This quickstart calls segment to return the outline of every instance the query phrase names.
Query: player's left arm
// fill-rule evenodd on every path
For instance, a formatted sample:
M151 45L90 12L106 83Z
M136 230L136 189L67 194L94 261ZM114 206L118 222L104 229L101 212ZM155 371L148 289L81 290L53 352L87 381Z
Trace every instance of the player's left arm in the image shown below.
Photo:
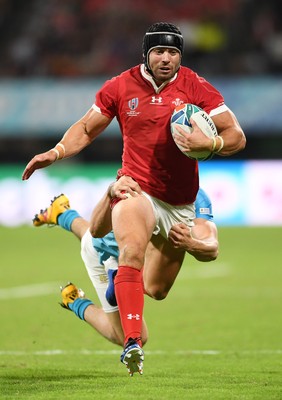
M220 144L221 140L218 136L216 139L216 143L215 150L220 149L220 151L216 151L216 153L222 156L229 156L238 152L244 149L246 144L246 138L244 133L236 117L232 111L229 108L228 110L216 115L211 116L216 126L218 134L224 140ZM221 148L222 143L223 147Z
M205 262L215 260L218 255L218 235L217 228L215 223L209 220L202 218L194 218L194 226L191 228L186 225L182 223L172 226L172 227L169 233L169 239L175 248L183 249L193 256L199 261Z
M184 131L180 126L176 126L176 129L180 134L174 134L174 141L183 148L183 151L202 151L207 150L222 156L230 156L244 149L246 144L246 139L243 131L233 112L228 109L220 114L212 115L211 117L216 126L218 135L213 138L207 137L201 130L195 121L194 121L192 116L190 120L193 130L191 134Z

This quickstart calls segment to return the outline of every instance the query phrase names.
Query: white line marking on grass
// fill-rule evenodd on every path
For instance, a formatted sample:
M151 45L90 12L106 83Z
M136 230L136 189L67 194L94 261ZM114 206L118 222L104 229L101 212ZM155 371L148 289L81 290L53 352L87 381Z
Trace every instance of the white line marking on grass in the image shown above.
M223 277L227 276L231 274L231 266L225 263L218 263L214 264L208 263L204 263L200 264L195 267L191 268L187 267L182 267L181 272L178 278L176 279L183 279L181 280L192 279L207 279L214 278Z
M56 282L51 282L47 283L35 284L30 285L22 286L7 288L0 289L0 300L9 300L13 298L25 298L41 296L59 292L60 283Z
M194 355L206 355L210 356L223 355L230 355L234 354L243 355L278 355L282 354L282 349L272 350L268 350L244 350L238 351L204 350L180 350L174 351L152 350L145 350L146 355L161 355L165 356L170 355L181 355L185 356ZM91 350L85 349L74 351L63 350L57 349L52 350L32 351L31 352L25 351L0 350L0 355L19 356L28 356L32 355L39 356L45 356L68 355L91 355L89 356L98 355L115 355L120 354L120 350Z
M60 282L48 282L46 283L42 283L22 286L7 288L0 289L0 300L9 300L15 298L23 298L38 297L55 293L58 293ZM212 265L209 263L205 264L200 264L195 268L191 269L187 268L182 268L181 273L178 278L179 280L194 279L207 279L227 276L231 274L231 270L230 266L223 263L219 263Z

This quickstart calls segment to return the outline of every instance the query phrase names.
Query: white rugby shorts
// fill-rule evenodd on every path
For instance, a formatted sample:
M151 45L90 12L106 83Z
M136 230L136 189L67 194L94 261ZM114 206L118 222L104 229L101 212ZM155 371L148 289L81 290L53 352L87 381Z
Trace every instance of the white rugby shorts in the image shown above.
M168 234L172 226L181 223L183 223L190 227L194 226L193 220L195 217L195 203L185 205L177 206L171 205L158 199L151 196L145 192L142 192L145 197L151 202L156 220L156 225L153 234L156 235L160 233L163 237L168 238Z

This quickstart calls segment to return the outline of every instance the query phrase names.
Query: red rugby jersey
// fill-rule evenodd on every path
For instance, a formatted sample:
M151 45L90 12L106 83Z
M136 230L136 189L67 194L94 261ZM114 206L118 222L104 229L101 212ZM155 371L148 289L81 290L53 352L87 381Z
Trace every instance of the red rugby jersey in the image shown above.
M123 137L123 152L121 173L130 176L136 180L144 191L157 198L173 205L182 205L194 202L199 187L198 168L197 162L183 155L174 142L170 129L170 120L172 112L177 105L185 103L195 104L203 109L208 113L224 104L224 100L221 94L209 83L187 67L181 66L176 76L162 88L157 88L152 79L144 71L144 65L138 65L107 81L97 93L94 107L99 108L101 113L111 118L117 118Z

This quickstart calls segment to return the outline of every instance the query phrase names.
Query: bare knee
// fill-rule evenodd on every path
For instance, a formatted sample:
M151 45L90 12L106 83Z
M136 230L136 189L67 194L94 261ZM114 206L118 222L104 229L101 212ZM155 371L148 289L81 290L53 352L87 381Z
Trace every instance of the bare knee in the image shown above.
M164 300L167 296L169 291L170 290L164 287L161 287L157 285L151 285L150 287L146 288L145 289L147 295L148 295L152 298L159 301Z
M153 295L153 297L154 299L159 301L164 300L167 296L168 292L160 291L156 291Z
M124 245L119 247L120 248L119 261L120 264L129 265L140 269L143 267L144 263L144 258L145 250L141 244L137 242L128 242Z

